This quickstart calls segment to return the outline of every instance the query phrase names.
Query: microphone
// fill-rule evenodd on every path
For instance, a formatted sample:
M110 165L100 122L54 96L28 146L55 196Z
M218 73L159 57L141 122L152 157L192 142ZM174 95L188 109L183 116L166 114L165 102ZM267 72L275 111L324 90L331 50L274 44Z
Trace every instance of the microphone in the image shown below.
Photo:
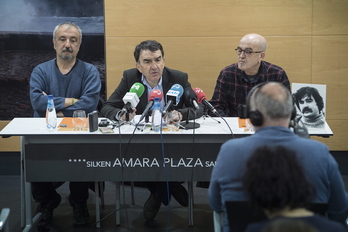
M211 105L209 101L206 100L206 97L203 91L199 88L195 88L194 91L196 94L198 101L198 103L202 103L207 107L208 107L210 111L214 113L216 116L220 117L220 116L216 109Z
M152 107L154 103L154 98L157 97L159 98L159 101L161 101L163 96L162 92L158 89L154 89L156 90L152 90L150 94L149 93L148 103L139 120L139 124L147 114Z
M139 102L140 101L139 99L142 95L143 94L145 89L143 85L140 83L136 82L131 86L130 91L126 93L122 100L123 100L124 104L125 104L118 117L120 118L121 117L126 113L130 113L132 112L132 108L135 108Z
M199 106L196 100L197 100L197 98L195 92L191 89L193 88L187 87L185 90L185 95L186 97L189 101L191 105L193 105L196 110L199 110Z
M166 114L166 113L171 106L172 105L176 106L180 101L180 99L184 91L182 86L179 84L174 84L171 88L167 93L166 96L166 104L164 108L163 113L162 115Z

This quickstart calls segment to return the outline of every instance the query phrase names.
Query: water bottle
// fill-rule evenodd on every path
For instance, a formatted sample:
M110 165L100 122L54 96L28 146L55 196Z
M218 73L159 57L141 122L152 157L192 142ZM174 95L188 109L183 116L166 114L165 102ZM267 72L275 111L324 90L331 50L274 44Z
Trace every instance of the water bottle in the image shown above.
M52 130L56 129L57 123L57 118L56 111L54 106L53 95L48 95L48 99L46 113L46 121L47 129Z
M160 110L160 104L159 99L160 98L156 97L154 99L154 104L152 112L152 130L156 132L159 132L161 127L162 114Z

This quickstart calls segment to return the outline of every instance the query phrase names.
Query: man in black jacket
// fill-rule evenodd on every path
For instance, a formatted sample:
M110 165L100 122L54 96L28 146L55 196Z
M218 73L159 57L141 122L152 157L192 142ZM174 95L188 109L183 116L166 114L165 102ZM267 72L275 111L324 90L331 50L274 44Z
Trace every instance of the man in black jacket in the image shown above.
M179 84L185 89L191 88L187 73L165 67L165 59L162 45L156 41L152 40L148 40L142 42L135 47L134 56L136 63L136 68L124 71L122 80L119 85L102 108L101 113L109 119L121 121L130 120L137 114L142 114L145 109L148 102L148 97L152 90L159 89L162 93L166 94L174 84ZM180 183L174 182L169 182L169 190L170 194L167 194L167 183L163 182L145 182L151 193L144 206L144 216L147 222L153 220L161 206L161 202L165 205L169 204L171 195L182 205L186 207L188 204L188 194L186 190ZM128 118L126 118L126 114L118 114L124 106L123 98L135 82L142 83L146 89L140 97L140 101L137 106L133 109L133 113L129 113ZM171 111L173 116L172 120L184 120L188 117L192 119L203 116L203 108L201 104L198 110L193 111L185 107L191 101L184 94L177 105L172 107ZM161 103L161 109L166 104L163 96Z

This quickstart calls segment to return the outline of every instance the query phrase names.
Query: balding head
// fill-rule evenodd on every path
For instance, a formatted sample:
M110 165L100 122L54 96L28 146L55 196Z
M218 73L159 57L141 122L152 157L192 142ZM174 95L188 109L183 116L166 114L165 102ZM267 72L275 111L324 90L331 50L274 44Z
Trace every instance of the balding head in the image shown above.
M277 125L278 126L288 126L293 109L294 109L292 96L290 92L283 84L276 82L268 82L253 93L251 97L250 105L252 111L258 110L262 114L263 118L263 126Z
M243 38L239 41L242 43L253 45L257 50L265 52L267 48L267 43L266 39L262 36L258 34L252 33L253 34L248 34L242 37Z

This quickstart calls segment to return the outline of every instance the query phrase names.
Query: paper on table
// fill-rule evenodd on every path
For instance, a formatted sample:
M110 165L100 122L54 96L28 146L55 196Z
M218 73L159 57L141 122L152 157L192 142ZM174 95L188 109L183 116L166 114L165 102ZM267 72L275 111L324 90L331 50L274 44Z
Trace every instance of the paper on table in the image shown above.
M251 123L249 118L243 119L242 118L238 118L238 122L239 128L244 128L244 131L254 131L254 129Z
M72 117L64 117L60 124L58 126L58 131L74 131L74 128L72 122ZM81 131L87 131L88 129L88 121L87 119L87 124L86 128L85 128ZM63 126L64 125L66 126Z

